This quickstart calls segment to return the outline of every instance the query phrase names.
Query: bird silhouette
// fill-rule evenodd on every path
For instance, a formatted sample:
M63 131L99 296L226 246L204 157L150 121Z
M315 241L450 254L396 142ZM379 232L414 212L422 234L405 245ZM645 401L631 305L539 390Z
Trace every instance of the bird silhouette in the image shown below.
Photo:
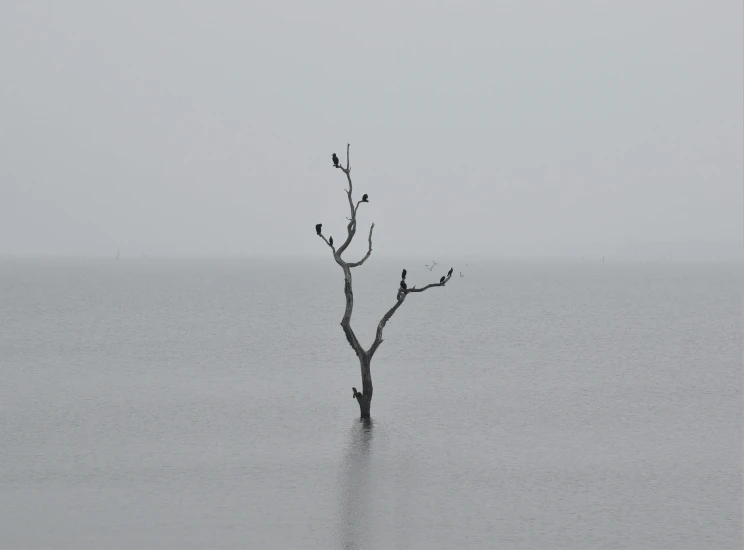
M442 276L440 279L440 284L443 283L444 283L445 277L446 276Z
M333 239L332 235L329 239L329 243L332 247L333 245Z
M321 235L322 224L316 224L315 228L316 230L317 235Z
M450 276L451 276L453 272L453 268L449 268L451 269L449 270L447 275Z
M403 269L402 274L402 279L405 279L407 274L407 270L405 269Z
M334 167L338 168L339 166L339 160L336 154L334 152L332 155L332 159L334 166Z
M400 288L404 290L408 289L406 284L405 281L401 280L400 284Z
M368 202L368 194L364 194L362 197L362 202Z

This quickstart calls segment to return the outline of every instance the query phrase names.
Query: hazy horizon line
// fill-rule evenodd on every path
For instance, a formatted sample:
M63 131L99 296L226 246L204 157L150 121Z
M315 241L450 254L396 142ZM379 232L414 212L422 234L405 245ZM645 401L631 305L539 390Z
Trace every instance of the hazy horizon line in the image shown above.
M420 261L430 265L432 259L436 261L438 266L453 262L500 261L569 261L591 263L623 263L646 262L671 263L689 262L698 263L741 263L744 259L744 252L739 254L722 254L636 255L619 253L613 254L487 254L474 255L470 254L439 255L442 261L419 254L380 254L367 260L370 264L375 260ZM8 254L0 253L0 261L15 260L89 260L122 261L126 262L154 260L222 260L235 261L248 260L271 261L293 260L312 261L332 261L331 256L316 254L182 254L119 255L81 254L54 254L50 253Z

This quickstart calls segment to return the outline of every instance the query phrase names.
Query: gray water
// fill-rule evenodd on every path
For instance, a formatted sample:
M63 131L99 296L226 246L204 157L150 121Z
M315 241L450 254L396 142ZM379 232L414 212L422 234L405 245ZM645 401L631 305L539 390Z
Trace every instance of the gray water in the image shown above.
M351 387L360 385L359 368L339 326L344 304L342 271L331 261L267 261L63 260L0 260L0 548L584 548L683 549L741 548L742 542L742 278L741 265L573 262L458 263L449 286L410 296L386 328L385 341L371 364L375 389L371 423L360 422ZM439 278L419 265L373 259L355 271L356 303L353 325L364 345L371 343L376 322L394 302L401 267L409 268L409 285Z

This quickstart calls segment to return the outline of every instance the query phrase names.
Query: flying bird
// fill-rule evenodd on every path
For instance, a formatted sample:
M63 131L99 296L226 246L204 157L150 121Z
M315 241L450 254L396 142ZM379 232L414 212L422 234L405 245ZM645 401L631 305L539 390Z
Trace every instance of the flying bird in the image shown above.
M446 276L442 276L440 279L440 283L444 283L445 277Z
M402 280L400 283L400 287L402 290L406 290L407 289L407 285L406 285L405 281Z
M334 167L338 168L339 166L339 160L336 154L334 152L332 155L332 159L334 166Z
M329 243L332 247L333 245L333 239L332 235L329 239Z
M321 235L322 224L316 224L315 228L316 230L317 235Z
M362 202L368 202L368 194L364 194L362 197Z
M449 270L447 275L450 276L451 276L453 272L453 268L449 268L451 269Z
M403 269L402 274L402 279L405 279L407 274L407 270L405 269Z

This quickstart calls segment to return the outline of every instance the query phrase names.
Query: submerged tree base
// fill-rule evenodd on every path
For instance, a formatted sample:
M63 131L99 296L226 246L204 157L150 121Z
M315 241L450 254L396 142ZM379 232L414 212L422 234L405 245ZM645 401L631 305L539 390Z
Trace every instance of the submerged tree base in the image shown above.
M371 401L372 400L360 394L357 395L357 400L359 404L360 410L360 418L370 418L370 413Z
M356 388L352 388L353 390L353 396L358 402L360 409L360 418L370 418L371 395L368 396L356 391Z

